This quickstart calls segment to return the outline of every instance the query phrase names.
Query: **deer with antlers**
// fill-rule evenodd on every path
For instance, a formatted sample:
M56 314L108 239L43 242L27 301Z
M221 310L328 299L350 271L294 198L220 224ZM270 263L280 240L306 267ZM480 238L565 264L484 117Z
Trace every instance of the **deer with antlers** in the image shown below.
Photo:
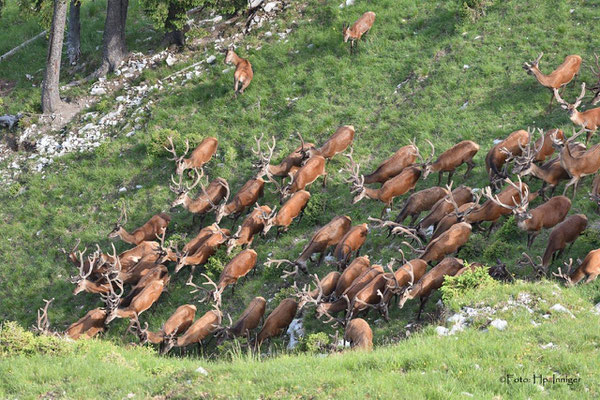
M363 223L352 227L344 236L337 245L334 251L334 256L337 261L339 269L344 269L350 259L353 252L355 252L357 257L359 256L360 250L366 239L369 229L367 225Z
M169 185L171 191L177 194L176 199L171 204L172 208L180 205L190 212L194 214L194 218L201 215L200 225L202 223L206 215L212 211L217 209L219 204L224 199L229 197L229 187L228 182L224 179L219 177L211 181L206 188L202 185L200 185L202 193L195 198L191 198L189 194L193 188L199 184L203 176L203 172L195 168L196 177L192 185L183 184L181 174L178 182L171 178L173 185Z
M309 192L305 190L301 190L296 192L285 202L277 213L275 213L275 208L264 222L263 236L266 236L269 231L273 226L277 226L277 233L276 237L278 238L282 232L286 232L295 218L299 216L298 221L299 223L301 220L305 209L311 196Z
M383 183L399 174L406 168L414 164L419 154L419 150L413 140L410 145L404 146L399 149L390 157L380 164L374 172L364 176L364 184Z
M434 205L441 199L448 195L447 189L437 186L427 188L411 194L405 202L402 209L394 221L397 223L402 224L408 216L412 218L408 226L413 226L422 212L431 210Z
M331 160L335 155L344 151L352 144L355 133L355 128L351 125L345 125L339 127L333 135L319 148L311 147L306 153L305 158L310 158L316 156L321 156L327 160Z
M187 169L200 169L207 163L208 163L216 152L218 147L218 140L213 137L208 137L202 140L202 141L192 152L189 158L185 158L189 150L189 140L186 139L186 148L184 152L181 156L178 156L176 152L172 137L167 138L171 147L169 148L165 146L163 147L174 156L168 160L176 161L176 174L181 175Z
M299 191L304 190L321 176L323 176L323 187L326 187L327 175L325 169L326 161L324 157L317 155L309 158L295 173L290 184L282 188L275 180L271 179L271 181L277 188L280 193L280 202Z
M567 110L570 120L576 125L580 126L586 130L587 130L586 142L584 143L587 145L592 135L597 129L600 124L600 107L594 108L581 112L576 109L580 106L582 100L585 95L585 81L580 88L582 88L580 96L576 99L575 103L571 104L563 100L557 90L554 88L554 96L563 109Z
M222 342L223 340L234 337L244 337L249 338L250 332L255 330L258 326L264 315L266 307L266 300L262 297L255 297L249 304L235 323L230 323L230 326L225 328L217 334L220 338L218 344Z
M216 222L219 224L223 217L229 216L233 216L233 223L234 225L245 210L255 204L264 194L264 186L265 182L262 178L259 177L253 178L246 182L236 194L231 202L227 202L228 198L227 196L217 209L216 216Z
M570 55L566 56L562 64L559 65L553 72L548 75L543 74L539 69L539 62L543 55L543 51L535 60L530 63L524 62L523 67L527 72L527 73L534 76L541 85L551 90L556 91L570 83L579 72L582 61L582 58L578 55ZM548 109L552 106L553 97L552 96Z
M301 144L282 160L279 164L273 165L269 164L266 171L272 176L284 178L290 176L291 178L302 165L303 161L305 161L306 155L311 148L315 148L314 144L309 142L305 143L301 135L298 133L301 143Z
M522 149L528 144L530 136L529 132L525 130L518 130L513 132L505 139L499 142L492 147L487 154L485 159L486 167L490 181L495 188L498 182L507 177L506 170L503 168L508 160L521 155Z
M297 259L293 262L289 260L273 260L269 259L265 264L267 266L274 264L280 265L284 263L294 266L294 271L285 271L282 276L284 278L295 275L300 271L307 273L307 262L315 253L321 253L317 263L317 268L321 264L326 252L329 247L337 245L351 228L351 219L347 216L338 216L333 218L330 222L318 230L311 239Z
M349 321L345 328L344 337L344 341L349 342L352 349L358 349L366 351L372 351L373 347L373 333L368 323L363 318L356 318Z
M161 351L162 355L166 354L174 347L183 348L195 344L202 347L202 341L216 332L221 329L222 313L218 304L214 304L214 309L207 312L201 317L196 320L184 333L176 338L174 334L171 334L165 337L163 347Z
M338 279L334 290L332 296L337 299L341 297L347 288L351 286L353 282L367 270L370 268L370 261L368 256L362 256L354 259L344 270Z
M288 327L293 320L298 310L298 302L291 298L286 298L280 302L280 303L269 315L266 319L256 339L256 345L260 348L263 342L267 339L281 335Z
M154 240L158 235L162 235L166 230L171 218L167 213L160 213L155 215L143 225L135 230L131 233L127 232L123 227L127 222L127 215L125 207L122 207L121 215L116 223L114 229L107 235L110 239L118 237L127 243L137 245L143 241Z
M82 260L86 250L85 248L84 251L79 253L80 262L78 267L79 269L79 275L71 276L70 281L77 286L73 291L73 295L76 295L82 292L95 293L95 294L106 293L110 292L110 282L104 278L103 274L107 272L107 269L99 270L98 265L99 251L97 251L90 256L87 257L87 261Z
M421 255L418 257L429 263L438 261L451 254L458 252L463 245L468 241L472 232L472 225L463 221L453 225L446 231L433 240L430 241L424 249L420 250L415 249L406 242L402 242L412 248L417 253Z
M473 159L480 147L477 143L469 140L465 140L458 143L440 155L435 162L427 162L423 168L423 179L426 179L430 173L438 172L438 181L437 185L439 186L441 182L442 176L445 172L448 172L448 184L449 184L456 169L464 163L468 166L463 178L467 177L475 165ZM432 155L429 157L433 158L435 150L434 145L430 142L432 149Z
M119 299L119 306L123 308L128 307L131 303L134 298L145 288L154 281L159 280L163 281L163 285L166 289L170 281L170 276L167 269L164 265L158 265L148 271L130 290L126 296ZM115 279L119 279L118 275Z
M468 187L462 185L449 192L447 188L445 191L445 196L441 198L431 207L431 211L420 221L416 228L421 239L425 240L425 231L431 227L436 228L438 223L447 215L454 211L453 203L449 201L450 197L453 199L455 204L459 207L467 203L473 202L474 198L473 191Z
M522 253L525 259L522 263L529 262L537 272L546 275L548 268L553 261L561 256L568 243L571 247L575 241L583 232L587 228L588 220L586 216L582 214L577 214L569 217L555 227L550 234L545 252L541 258L538 255L539 263L535 263L529 255Z
M465 203L459 206L456 202L452 194L450 185L447 185L447 192L450 194L444 199L454 207L454 212L449 213L440 220L436 226L431 238L432 241L436 239L458 222L463 222L465 217L477 208L482 194L481 192L476 193L474 201L472 202Z
M173 335L180 335L186 332L193 323L197 309L195 305L189 304L185 304L178 307L172 315L167 319L158 332L153 332L148 329L148 324L147 322L142 330L141 325L137 316L133 318L130 330L139 338L140 344L150 343L163 345L166 337Z
M106 329L105 321L107 313L105 309L97 308L86 313L82 318L70 325L64 333L65 336L74 340L91 338L95 336L99 333L103 333ZM47 335L61 336L61 333L50 331L50 324L48 316L48 308L54 300L54 298L47 300L44 299L45 305L44 307L39 309L37 313L37 322L33 330L40 334Z
M344 24L342 30L344 43L347 43L350 39L351 45L350 52L352 53L354 50L355 41L360 40L363 35L370 31L375 20L375 13L370 11L366 11L351 27L349 24Z
M558 273L554 273L552 274L563 279L569 287L577 284L585 278L587 277L585 284L589 283L595 280L600 273L600 248L589 252L584 259L582 263L581 259L577 259L578 267L573 271L572 258L569 259L569 263L564 262L564 265L568 268L564 275L560 267Z
M226 243L231 232L227 229L220 229L217 224L214 224L216 231L211 234L198 245L197 249L193 253L191 251L186 251L178 256L177 264L175 269L175 273L179 272L184 266L191 265L192 269L190 273L190 278L193 276L196 266L205 264L211 256L212 256L217 252L218 248Z
M231 253L235 247L242 246L245 248L249 247L252 243L255 235L263 231L266 223L270 218L274 218L275 210L272 210L268 205L259 206L257 205L253 211L247 216L239 227L235 234L232 235L227 242L227 254Z
M166 287L163 279L156 279L145 286L131 301L127 306L122 307L119 303L120 298L123 294L122 290L118 295L113 289L109 295L111 307L107 306L108 311L108 315L106 319L106 324L108 324L116 318L132 318L137 317L152 306L158 299Z
M244 90L248 87L252 80L253 76L253 72L251 64L249 60L238 56L232 47L227 50L225 60L225 64L232 64L235 66L234 79L234 94L237 98L237 94L243 94Z

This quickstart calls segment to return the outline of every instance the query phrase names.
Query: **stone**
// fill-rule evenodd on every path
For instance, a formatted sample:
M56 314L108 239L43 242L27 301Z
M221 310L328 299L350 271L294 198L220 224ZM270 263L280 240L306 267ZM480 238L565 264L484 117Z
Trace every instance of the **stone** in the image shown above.
M208 373L206 369L205 369L201 366L200 366L194 371L205 376L208 376Z
M101 87L93 87L91 90L90 94L94 96L96 96L105 95L107 92L105 88Z
M270 2L266 4L263 9L264 9L265 12L270 12L275 9L275 7L279 4L276 2Z
M506 329L508 324L507 325L507 321L499 319L494 319L490 324L490 325L499 330L502 331Z
M556 304L550 308L550 312L551 311L559 313L564 313L568 314L572 317L574 318L574 315L565 307L558 303Z
M216 56L212 55L210 56L206 59L206 61L209 65L210 64L214 63L216 59Z
M449 334L449 330L446 328L442 326L439 326L435 328L435 330L438 336L446 336Z

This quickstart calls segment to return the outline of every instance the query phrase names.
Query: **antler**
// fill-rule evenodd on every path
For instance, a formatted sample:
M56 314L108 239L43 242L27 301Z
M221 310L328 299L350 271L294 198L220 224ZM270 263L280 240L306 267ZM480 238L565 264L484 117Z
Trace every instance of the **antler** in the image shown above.
M567 284L568 285L572 285L571 275L573 267L573 259L569 257L569 261L568 265L567 262L563 262L563 266L567 267L567 272L563 274L561 269L559 266L558 270L558 273L551 273L555 276L564 279ZM581 262L578 263L581 264Z
M169 142L171 147L170 149L165 146L163 146L167 151L173 154L173 158L171 158L168 160L178 161L182 160L185 156L189 150L189 142L186 138L186 149L182 156L177 156L174 145L172 136L168 137Z
M295 267L293 271L283 271L283 273L280 277L284 279L290 276L297 275L299 271L299 266L295 263L289 260L285 259L276 259L274 260L269 258L264 264L265 267L269 267L273 264L276 264L276 268L277 268L282 265L281 264L285 263L291 265Z
M89 269L86 273L85 270L85 264L83 258L84 255L87 250L87 246L83 251L78 251L80 263L79 268L79 274L71 277L71 282L73 283L77 283L82 280L84 280L89 276L91 275L93 269L93 265L92 262L88 256L89 265ZM93 258L94 263L95 262L95 258ZM96 254L95 252L94 255Z
M537 256L538 260L539 260L539 264L535 263L533 260L527 253L523 252L521 260L519 260L518 264L522 266L527 264L531 264L531 265L538 274L543 273L545 276L545 271L542 265L542 258L539 256Z
M345 170L351 173L351 177L343 180L347 183L352 183L353 187L350 193L354 193L362 191L364 186L364 181L365 179L363 175L360 175L360 165L355 162L353 158L353 148L352 146L348 154L346 154L350 161L350 167Z
M322 285L319 279L317 274L313 275L318 292L317 296L315 299L312 294L307 283L301 291L297 287L296 282L294 282L293 287L296 291L295 296L299 298L300 302L298 303L300 304L299 308L301 308L308 303L311 303L317 305L320 303L323 296L323 290Z
M512 210L515 208L512 206L507 205L501 202L497 195L493 195L489 186L486 186L482 191L485 197L486 197L491 201L496 204L504 208Z
M268 150L268 154L267 156L262 152L261 147L261 143L264 133L257 139L255 136L256 146L256 150L253 148L251 149L254 154L258 156L260 160L255 165L260 168L259 170L258 177L268 175L268 168L276 145L276 141L274 136L272 136L272 146L267 145Z
M366 220L374 222L378 224L375 228L391 228L390 233L394 235L400 235L402 234L407 235L416 240L420 247L422 245L421 239L417 235L417 230L412 228L405 227L404 225L391 221L387 220L385 221L381 219L375 218L369 216Z
M526 69L530 69L533 66L537 67L544 53L542 51L539 56L534 60L531 63L525 62L524 65L526 68Z
M49 300L43 299L46 305L42 308L39 308L37 312L37 323L34 330L40 334L46 335L49 333L50 325L47 313L48 313L48 309L50 305L54 300L53 298Z
M197 285L192 282L192 275L190 278L185 284L194 288L190 293L195 293L201 291L207 292L207 294L202 298L198 300L201 303L206 301L211 294L217 306L221 304L221 294L216 283L205 274L203 273L200 275L204 277L208 280L202 284L209 285L214 287L214 291L210 291L203 287Z

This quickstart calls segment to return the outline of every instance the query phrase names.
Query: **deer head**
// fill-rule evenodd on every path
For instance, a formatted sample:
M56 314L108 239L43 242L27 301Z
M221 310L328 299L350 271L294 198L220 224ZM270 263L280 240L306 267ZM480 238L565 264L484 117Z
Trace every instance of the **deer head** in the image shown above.
M566 109L570 117L577 113L577 109L581 103L582 100L585 95L585 82L583 82L581 88L582 88L580 96L576 100L573 104L568 103L562 99L557 89L555 88L553 89L554 95L557 101L561 106L561 108Z
M121 210L121 214L119 218L115 224L115 226L112 231L108 234L108 238L114 238L118 237L122 230L124 225L127 223L127 215L125 206L123 205L122 209Z
M168 160L174 160L177 166L176 169L176 174L180 176L187 167L187 163L185 157L189 150L189 140L186 139L186 148L184 152L181 156L177 156L173 142L173 138L170 136L168 140L171 147L162 146L174 156Z
M532 69L540 70L539 69L538 65L544 53L542 52L536 59L530 62L531 63L525 62L522 67L526 70L529 75L533 75Z

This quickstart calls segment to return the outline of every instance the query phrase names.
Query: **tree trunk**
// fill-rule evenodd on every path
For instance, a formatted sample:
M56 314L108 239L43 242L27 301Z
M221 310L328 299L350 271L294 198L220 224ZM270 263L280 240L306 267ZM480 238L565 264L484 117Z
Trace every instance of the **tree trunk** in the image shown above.
M69 58L69 62L72 66L78 63L80 56L80 14L81 0L71 0L70 4L69 13L68 34L67 53Z
M127 54L127 50L125 36L125 32L128 4L128 0L107 0L107 13L104 30L103 43L103 62L97 73L98 76L102 76L116 69L121 63Z
M50 32L45 74L42 86L42 112L45 114L58 112L62 103L59 96L59 85L61 58L67 10L67 0L54 0L54 10Z

